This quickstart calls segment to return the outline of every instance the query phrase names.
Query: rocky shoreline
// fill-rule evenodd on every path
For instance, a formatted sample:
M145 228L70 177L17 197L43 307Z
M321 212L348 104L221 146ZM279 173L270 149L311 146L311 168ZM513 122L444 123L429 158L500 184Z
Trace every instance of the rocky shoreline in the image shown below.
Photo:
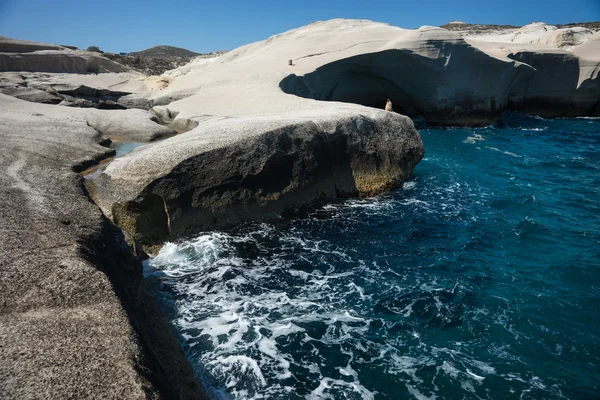
M106 218L89 198L79 171L84 165L111 155L114 151L101 146L107 139L93 120L107 122L106 110L81 110L83 114L67 117L57 114L58 106L38 105L0 94L3 122L0 132L4 148L1 158L0 189L2 193L0 271L0 287L4 295L0 304L0 398L73 398L90 397L113 398L203 398L197 381L174 336L144 289L141 261L134 251L134 243ZM126 112L130 129L121 129L118 134L148 136L147 116Z
M96 54L56 46L0 39L0 108L4 111L0 135L4 148L0 161L1 221L0 288L5 294L0 304L0 398L73 397L124 398L203 398L198 381L158 308L143 288L140 244L152 249L167 241L203 230L218 229L258 219L274 218L312 204L350 197L373 196L401 185L424 155L423 143L409 116L438 124L483 125L495 122L503 111L512 109L550 116L600 115L600 34L579 35L584 41L568 51L535 43L512 42L500 44L430 26L411 31L369 21L335 20L311 24L240 48L216 58L198 59L159 77L148 77ZM86 185L80 172L116 154L105 146L115 139L149 143L162 138L169 138L153 145L140 147L114 161ZM397 113L382 110L388 97Z

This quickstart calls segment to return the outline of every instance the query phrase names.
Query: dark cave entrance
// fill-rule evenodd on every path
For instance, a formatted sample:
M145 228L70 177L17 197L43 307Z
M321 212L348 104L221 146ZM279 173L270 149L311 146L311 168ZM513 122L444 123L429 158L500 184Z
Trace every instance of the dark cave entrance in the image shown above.
M422 116L423 112L417 107L422 102L413 94L409 94L402 86L411 87L412 73L419 73L418 62L411 56L401 51L388 51L380 53L362 55L342 60L323 66L312 72L303 76L290 75L280 82L280 88L286 93L317 100L351 103L384 110L388 97L392 102L394 111L412 118ZM399 81L397 71L408 68L411 73L405 73ZM423 91L423 95L427 95L432 85L427 85Z

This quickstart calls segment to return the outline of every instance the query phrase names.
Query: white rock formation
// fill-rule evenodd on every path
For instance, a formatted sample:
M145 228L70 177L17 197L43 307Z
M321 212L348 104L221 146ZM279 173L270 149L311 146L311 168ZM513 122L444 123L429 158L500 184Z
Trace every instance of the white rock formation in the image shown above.
M140 109L118 110L100 110L92 108L72 108L62 107L46 104L39 104L23 101L0 93L0 107L4 112L29 116L49 118L56 121L61 120L87 125L109 138L143 142L148 142L176 133L173 130L156 122L157 118L151 113Z
M474 33L470 32L458 32L461 36L480 41L502 43L538 44L554 48L570 50L588 40L594 33L592 30L581 27L564 28L560 29L553 25L549 25L542 22L538 22L529 24L518 29L512 29L492 30Z
M27 91L22 87L6 89L2 92L29 100L56 101L35 89L85 86L133 93L119 98L118 103L128 107L147 108L154 106L167 107L166 114L172 116L175 130L184 131L213 116L279 115L289 111L336 108L332 101L352 102L384 109L387 97L391 99L397 111L413 117L420 116L431 122L445 124L483 125L491 123L507 108L528 112L544 111L546 116L593 115L598 112L592 99L596 95L597 85L593 51L584 49L593 36L590 30L578 27L561 29L542 23L535 23L519 28L483 34L451 32L436 27L424 27L413 31L364 20L333 20L310 24L234 50L218 58L195 60L160 77L143 77L127 72L116 74L59 74L19 73L27 82ZM560 76L568 85L558 85L551 77ZM65 56L70 50L46 50L31 52L58 52ZM551 96L544 98L544 86L550 87ZM536 62L522 54L534 52ZM579 56L589 60L580 63ZM313 99L330 101L315 103ZM541 89L528 90L532 85ZM22 47L37 45L24 43ZM580 71L573 64L581 64Z
M553 29L544 24L533 24L511 33L509 41L486 43L478 36L471 37L433 27L424 27L413 31L363 20L332 20L315 23L274 36L266 40L240 47L216 59L198 60L166 74L171 80L168 86L151 94L149 104L166 106L179 124L190 125L185 121L227 116L283 115L292 110L333 110L341 106L330 101L353 102L384 109L387 97L391 99L397 111L412 116L421 116L433 123L479 125L491 123L507 108L516 108L526 112L531 111L528 104L538 98L529 98L527 89L535 76L534 86L558 87L551 76L561 76L560 80L569 82L542 102L556 103L547 115L587 115L594 112L591 97L597 94L597 77L594 73L595 66L588 63L580 70L572 66L578 63L578 52L570 52L567 45L561 51L549 44L565 44L566 37L578 39L573 43L592 39L584 28ZM554 61L530 66L522 55L512 55L532 51ZM570 103L563 113L559 112L567 98ZM148 99L147 94L140 94L138 99ZM289 58L293 60L294 66L287 65ZM329 101L316 103L312 99Z

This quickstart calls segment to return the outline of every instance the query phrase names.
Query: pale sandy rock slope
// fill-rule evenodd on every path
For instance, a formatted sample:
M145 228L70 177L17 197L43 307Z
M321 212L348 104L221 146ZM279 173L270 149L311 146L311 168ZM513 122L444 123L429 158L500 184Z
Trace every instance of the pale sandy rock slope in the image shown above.
M412 31L369 21L333 20L313 24L274 36L264 41L241 47L217 59L194 62L166 74L172 81L168 87L151 95L150 104L166 106L181 118L203 119L207 116L272 115L317 108L326 112L340 106L322 102L316 103L308 99L351 102L383 108L386 98L391 98L397 110L411 116L421 116L432 122L465 124L490 123L505 109L516 109L526 112L538 109L537 103L554 103L546 111L547 116L598 114L598 64L591 61L590 52L584 57L576 49L592 38L591 31L584 28L552 29L544 24L533 24L509 33L506 41L494 35L494 42L478 34L470 36L433 27L425 27ZM567 31L573 33L568 41L563 40ZM534 65L527 63L524 54L534 54L527 59ZM568 83L557 88L557 80ZM531 90L539 94L530 95Z
M143 93L161 89L168 85L170 78L157 76L147 76L123 64L110 60L108 55L74 49L67 47L0 37L0 92L11 96L30 101L76 107L87 107L121 109L136 105L127 101L127 96L133 93ZM82 93L72 93L81 86L85 87ZM90 89L96 89L98 93L90 93ZM146 107L147 102L143 102L142 108Z

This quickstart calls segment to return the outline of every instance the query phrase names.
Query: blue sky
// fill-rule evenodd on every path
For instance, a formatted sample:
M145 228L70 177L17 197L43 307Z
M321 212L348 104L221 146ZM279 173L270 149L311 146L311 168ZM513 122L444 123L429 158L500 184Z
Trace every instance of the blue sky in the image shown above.
M210 1L175 0L0 0L0 36L62 44L74 45L83 48L93 45L112 52L141 50L159 44L168 44L200 52L234 48L318 20L337 18L361 18L388 23L405 28L416 28L422 25L440 25L457 19L466 22L522 25L532 22L562 23L600 20L600 0L507 0L490 2L482 0L394 0L363 1L355 0L272 0L256 1L232 0Z

